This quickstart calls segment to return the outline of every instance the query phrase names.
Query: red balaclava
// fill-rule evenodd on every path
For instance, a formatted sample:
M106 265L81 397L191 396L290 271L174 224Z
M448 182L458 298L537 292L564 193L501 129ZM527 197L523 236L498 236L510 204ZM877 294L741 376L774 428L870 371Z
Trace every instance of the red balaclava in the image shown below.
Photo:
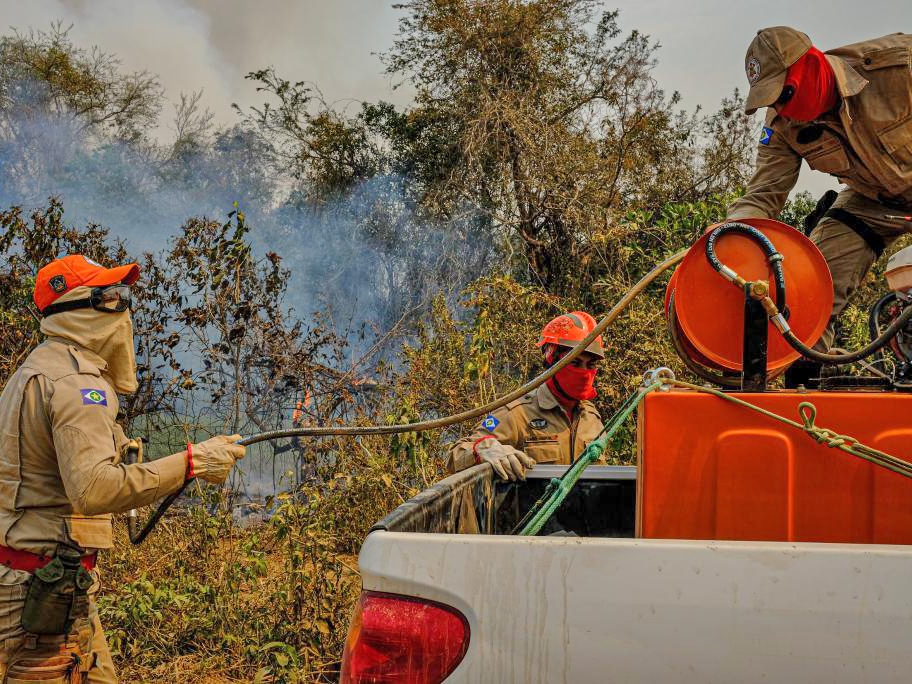
M594 385L597 369L584 369L568 365L556 373L552 378L547 381L547 386L563 406L572 405L579 401L594 399L597 395ZM558 353L556 347L553 345L545 354L546 363L551 366L564 356Z
M835 106L837 99L837 91L834 71L823 53L812 46L799 60L789 67L786 73L785 86L793 86L794 94L788 102L778 108L778 114L789 119L805 122L815 120Z

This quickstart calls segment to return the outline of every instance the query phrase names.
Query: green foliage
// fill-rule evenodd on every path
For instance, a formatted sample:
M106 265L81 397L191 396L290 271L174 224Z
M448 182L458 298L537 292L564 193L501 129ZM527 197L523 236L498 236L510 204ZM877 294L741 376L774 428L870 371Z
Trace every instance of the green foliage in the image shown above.
M803 219L814 210L817 200L810 195L807 191L798 193L788 200L777 218L779 220L800 230L803 230Z
M615 12L604 12L594 0L537 0L522 3L505 0L479 3L468 0L412 0L404 4L398 40L384 57L389 73L408 80L416 92L417 105L408 118L447 132L427 138L448 142L449 155L433 154L447 166L425 181L427 201L436 207L446 207L456 198L467 198L503 230L517 258L509 266L528 280L561 291L572 288L586 262L596 257L593 241L629 209L654 209L670 201L698 200L732 189L744 180L753 149L751 120L742 114L737 93L711 118L677 111L678 94L666 95L651 77L657 46L637 30L624 37Z
M282 495L268 524L239 528L221 499L208 497L219 513L213 516L200 506L171 516L143 547L129 549L113 562L100 608L114 655L129 661L133 680L159 678L178 660L190 658L193 666L181 674L188 681L202 681L216 673L229 680L284 682L328 681L338 670L338 659L350 607L359 587L356 573L343 562L332 539L314 520L320 508L320 498Z

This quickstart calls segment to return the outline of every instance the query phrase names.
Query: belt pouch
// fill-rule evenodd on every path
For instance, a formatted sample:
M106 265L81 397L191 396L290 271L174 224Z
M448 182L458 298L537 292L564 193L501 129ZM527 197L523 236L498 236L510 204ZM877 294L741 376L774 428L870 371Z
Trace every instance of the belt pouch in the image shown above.
M55 635L68 634L75 619L88 616L88 590L93 582L91 576L81 563L81 554L71 549L59 550L48 565L35 571L30 581L23 608L21 623L24 630L32 634Z

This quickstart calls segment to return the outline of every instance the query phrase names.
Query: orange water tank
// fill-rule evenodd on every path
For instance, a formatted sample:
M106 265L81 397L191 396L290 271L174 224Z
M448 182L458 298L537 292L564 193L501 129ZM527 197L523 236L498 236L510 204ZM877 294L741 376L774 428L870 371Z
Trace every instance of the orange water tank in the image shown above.
M835 449L817 443L806 433L711 395L686 389L648 394L638 413L637 537L655 538L912 544L912 480ZM799 422L798 404L810 400L817 408L816 423L902 459L912 461L912 395L884 392L814 392L777 391L761 393L738 393L738 397Z

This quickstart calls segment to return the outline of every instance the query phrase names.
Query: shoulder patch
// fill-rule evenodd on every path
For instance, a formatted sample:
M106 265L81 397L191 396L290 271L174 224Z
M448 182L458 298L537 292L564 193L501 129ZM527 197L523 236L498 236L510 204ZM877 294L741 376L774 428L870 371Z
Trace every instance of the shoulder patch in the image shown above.
M760 145L769 145L774 132L772 128L768 127L763 127L760 140Z
M489 432L493 432L498 426L500 422L494 415L490 414L481 422L481 427L489 431Z
M85 405L97 405L108 406L105 390L94 389L88 388L90 389L81 389L80 391L82 398L82 403Z
M546 419L541 418L538 418L530 420L529 425L534 429L543 429L547 427L548 423Z

